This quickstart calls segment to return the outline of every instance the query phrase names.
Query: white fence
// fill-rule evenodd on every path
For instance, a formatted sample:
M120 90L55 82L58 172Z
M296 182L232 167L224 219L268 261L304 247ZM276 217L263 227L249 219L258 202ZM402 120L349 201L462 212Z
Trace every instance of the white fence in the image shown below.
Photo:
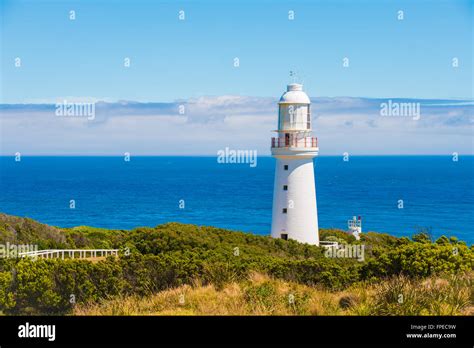
M337 248L339 247L339 243L335 241L320 241L320 246L328 248L333 248L333 247Z
M73 259L75 258L80 259L101 257L114 256L118 256L119 249L50 249L48 250L42 250L25 252L19 253L19 257L30 257L53 258L59 258L63 259L66 257Z

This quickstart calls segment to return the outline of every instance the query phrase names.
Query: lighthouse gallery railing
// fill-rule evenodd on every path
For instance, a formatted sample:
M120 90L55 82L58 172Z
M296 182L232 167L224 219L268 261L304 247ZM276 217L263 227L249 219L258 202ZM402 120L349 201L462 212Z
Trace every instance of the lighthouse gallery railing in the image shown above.
M285 138L281 137L273 137L271 143L271 147L273 148L294 147L313 148L317 147L317 138L313 137L296 138L296 137Z

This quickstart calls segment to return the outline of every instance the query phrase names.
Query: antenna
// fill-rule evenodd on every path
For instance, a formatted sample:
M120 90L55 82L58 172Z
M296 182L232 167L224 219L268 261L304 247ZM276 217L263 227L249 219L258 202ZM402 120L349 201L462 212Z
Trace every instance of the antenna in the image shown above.
M292 79L292 83L296 83L297 77L297 73L293 70L290 71L290 76Z

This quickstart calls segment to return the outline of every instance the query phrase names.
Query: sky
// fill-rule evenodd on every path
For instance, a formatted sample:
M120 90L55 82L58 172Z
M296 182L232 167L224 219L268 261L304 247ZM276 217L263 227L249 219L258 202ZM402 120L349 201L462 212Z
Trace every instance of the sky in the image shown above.
M289 71L294 70L307 86L310 96L392 97L425 98L472 98L472 25L473 18L472 1L451 0L445 1L397 0L363 1L203 1L86 0L82 1L2 0L2 102L20 103L32 100L46 100L60 96L90 96L101 98L162 102L205 95L245 95L266 97L279 95L283 84L288 82ZM14 60L17 56L22 59L22 68L15 68ZM459 59L459 67L455 69L451 65L453 56ZM131 68L124 68L123 60L130 57ZM69 20L70 10L75 11L76 20ZM179 20L179 10L184 10L185 20ZM343 60L349 57L349 67L343 68ZM296 15L292 21L287 17L290 10ZM236 56L241 64L237 69L233 63ZM403 10L403 20L398 20L398 10Z
M127 150L139 154L213 154L227 145L259 149L263 154L268 153L269 138L276 125L276 102L290 80L301 81L314 102L313 111L315 133L325 146L323 153L338 154L347 149L357 154L422 154L459 152L473 153L472 133L473 127L473 16L472 1L381 0L377 1L183 1L103 0L85 1L1 0L0 155L22 151L27 154L119 154ZM97 101L95 120L58 118L54 113L54 103L65 101ZM421 119L382 118L379 104L396 98L421 104ZM185 114L178 113L179 105L187 105ZM294 11L294 19L290 20L288 11ZM182 137L188 137L189 143L183 145ZM290 70L297 74L293 79L289 75Z

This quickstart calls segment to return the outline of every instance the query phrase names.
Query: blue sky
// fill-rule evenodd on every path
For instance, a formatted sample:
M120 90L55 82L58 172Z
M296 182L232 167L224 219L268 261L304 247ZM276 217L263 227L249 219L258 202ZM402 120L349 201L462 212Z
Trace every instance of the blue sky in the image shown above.
M472 98L472 25L473 18L472 1L391 1L204 1L106 1L102 0L80 1L16 1L2 0L2 59L1 64L2 78L1 103L18 103L53 100L64 96L91 97L110 100L171 101L208 95L278 96L289 79L288 71L295 70L311 96L392 97L423 98ZM124 57L132 59L130 68L123 68ZM186 19L181 22L178 18L179 10L184 10ZM22 59L21 69L14 66L16 56ZM234 57L240 58L240 68L233 67ZM349 58L349 68L342 67L343 57ZM69 19L69 10L77 12L75 21ZM459 67L452 68L453 57L459 58ZM288 20L289 10L295 11L295 20ZM398 10L404 11L404 20L397 20Z

